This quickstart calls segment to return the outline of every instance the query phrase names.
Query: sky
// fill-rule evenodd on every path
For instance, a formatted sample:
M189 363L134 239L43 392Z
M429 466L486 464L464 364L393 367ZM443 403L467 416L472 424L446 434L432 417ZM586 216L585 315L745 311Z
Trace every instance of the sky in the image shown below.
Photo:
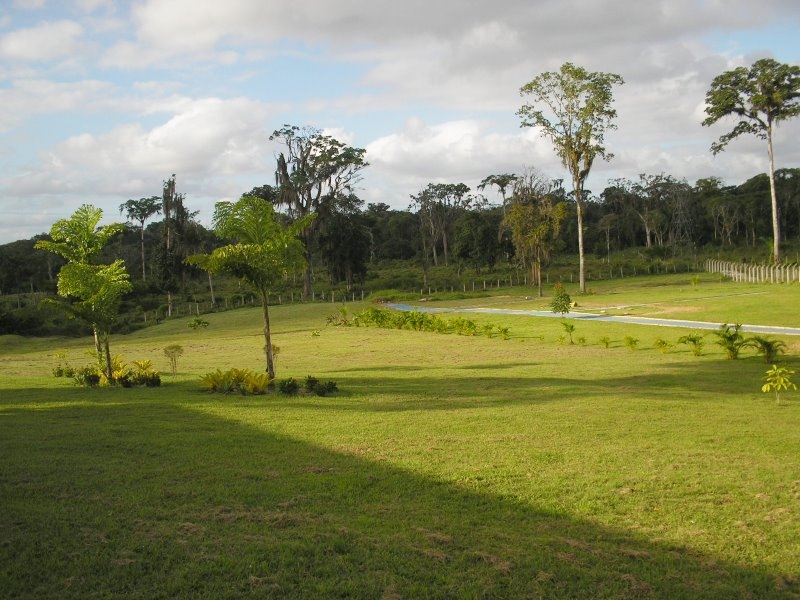
M538 171L547 177L569 179L550 143L537 129L519 127L520 87L544 71L555 71L568 61L592 71L620 74L626 83L614 89L617 129L606 134L606 147L615 157L595 163L585 187L599 195L612 178L664 173L691 182L713 176L735 185L767 170L766 143L753 136L740 137L715 157L709 146L732 127L733 121L703 128L705 95L715 75L768 56L790 64L800 64L800 4L795 0L389 0L224 0L0 0L0 244L48 232L51 225L87 202L104 210L103 222L124 221L118 207L127 200L161 194L162 182L175 173L178 190L203 225L210 226L215 201L236 199L254 187L274 183L275 159L281 148L268 137L285 124L315 127L349 145L365 149L368 163L356 192L363 201L404 209L429 182L464 183L473 189L489 174ZM800 167L800 118L780 124L775 141L776 167ZM487 188L486 197L496 203L500 197Z

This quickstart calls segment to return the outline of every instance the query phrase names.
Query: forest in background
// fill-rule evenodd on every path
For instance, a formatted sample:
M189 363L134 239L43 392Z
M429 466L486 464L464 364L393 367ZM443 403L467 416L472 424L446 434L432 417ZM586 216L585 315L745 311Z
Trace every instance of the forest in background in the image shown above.
M385 290L419 293L432 289L457 291L505 282L533 285L532 264L514 243L507 219L513 205L547 198L563 204L567 213L546 245L543 265L553 277L570 279L577 252L575 201L559 182L532 170L522 175L490 175L476 191L462 184L431 184L410 197L409 208L402 210L365 202L349 190L322 198L308 241L314 295L304 297L303 281L289 278L274 293L279 302L361 297ZM711 256L756 263L768 261L770 255L771 219L768 175L759 174L738 185L726 186L717 178L699 179L694 185L660 174L611 181L601 193L586 191L584 233L590 262L589 279L671 270L692 270L703 256ZM174 176L164 182L161 195L146 199L154 211L146 218L138 221L129 201L120 205L121 220L129 219L125 230L108 244L100 260L123 259L135 288L124 300L119 328L126 331L175 314L223 309L245 304L250 292L234 280L212 280L208 274L184 263L186 256L208 252L226 242L198 222L188 199L178 191ZM0 246L0 332L27 335L84 334L86 326L42 305L40 299L55 294L56 276L61 265L56 255L32 248L37 241L49 237L45 234ZM800 247L800 168L777 170L776 184L786 263L798 261L791 249ZM277 188L266 184L245 194L261 196L281 207ZM486 200L497 191L503 203Z

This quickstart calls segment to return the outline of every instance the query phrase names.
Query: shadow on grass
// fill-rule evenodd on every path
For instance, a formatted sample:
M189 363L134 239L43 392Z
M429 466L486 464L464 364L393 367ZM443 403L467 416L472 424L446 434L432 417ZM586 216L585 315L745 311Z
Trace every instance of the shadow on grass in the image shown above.
M0 596L24 598L187 598L191 597L364 598L544 597L549 598L787 598L799 592L796 581L765 570L744 568L683 547L657 544L633 533L529 506L277 435L162 401L102 403L45 410L17 409L1 417L0 510Z

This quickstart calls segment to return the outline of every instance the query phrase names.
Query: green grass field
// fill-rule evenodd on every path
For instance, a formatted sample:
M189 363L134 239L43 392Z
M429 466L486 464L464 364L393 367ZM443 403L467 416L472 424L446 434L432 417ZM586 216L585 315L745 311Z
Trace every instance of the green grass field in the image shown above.
M339 305L273 306L272 317L278 377L335 379L341 392L332 397L209 395L199 390L199 375L217 368L264 369L258 308L204 316L210 327L193 332L184 318L112 339L112 350L130 361L150 358L163 373L162 388L80 388L50 374L59 350L74 367L89 363L90 341L0 337L0 598L800 598L800 393L785 393L780 402L760 389L767 365L750 349L738 360L727 360L709 332L699 358L678 344L663 353L652 347L658 337L673 343L688 330L578 321L574 335L583 344L565 344L559 319L473 315L475 321L509 326L511 340L367 328L325 326ZM687 275L598 284L591 295L576 297L580 308L717 321L798 326L798 286L748 286L706 278L692 286ZM530 289L514 288L487 298L437 303L443 305L539 307ZM787 353L780 364L800 371L800 338L786 337ZM185 347L174 379L161 349L174 342ZM640 340L633 352L622 343L627 335Z

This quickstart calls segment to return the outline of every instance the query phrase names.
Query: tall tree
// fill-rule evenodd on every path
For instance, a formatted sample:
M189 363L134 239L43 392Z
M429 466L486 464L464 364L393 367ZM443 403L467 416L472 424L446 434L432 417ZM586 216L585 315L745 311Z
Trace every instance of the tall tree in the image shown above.
M130 199L119 206L120 214L125 211L128 219L138 222L140 227L141 240L142 281L146 280L145 240L145 229L144 224L150 217L162 211L161 200L158 196L153 196L148 198L141 198L138 200Z
M234 242L214 250L209 254L194 255L187 258L187 262L214 273L226 272L239 278L256 289L261 299L264 329L266 370L270 379L275 377L274 362L269 313L269 295L274 286L280 283L286 275L302 270L305 265L303 246L298 237L301 231L308 226L314 215L307 215L297 220L286 229L281 225L270 202L256 196L245 196L236 202L218 202L215 207L214 220L215 233L220 237Z
M586 293L583 234L584 184L597 156L609 161L614 155L607 152L604 143L605 132L616 128L613 120L617 114L612 105L613 99L612 86L624 84L622 77L613 73L592 72L568 62L563 64L558 72L544 72L520 88L520 95L533 97L533 104L525 104L518 111L522 127L536 127L541 129L541 133L551 141L562 163L571 175L577 211L580 291Z
M506 213L506 205L507 201L506 194L506 190L518 179L517 175L506 173L504 174L496 174L490 175L483 179L477 187L478 191L483 191L488 186L496 186L501 195L502 201L503 217Z
M58 303L67 313L90 323L94 333L95 349L99 360L104 360L106 376L109 382L114 382L109 342L110 332L117 318L121 297L132 289L123 261L118 259L107 265L92 263L108 240L123 230L123 224L114 224L97 228L103 211L90 205L83 205L68 219L61 219L52 225L50 233L51 240L41 240L36 243L35 248L49 251L59 255L68 261L58 273L58 295L65 300Z
M167 294L167 308L168 316L172 316L173 308L173 294L183 286L185 275L184 259L193 251L192 246L198 245L190 243L190 237L196 237L197 231L195 219L198 211L189 211L184 204L185 194L177 192L176 177L174 173L169 179L163 182L162 191L162 211L163 215L162 232L162 242L155 255L153 273L158 281L162 290Z
M721 136L710 148L714 154L721 152L729 142L743 134L752 134L767 141L770 189L772 210L773 248L773 262L780 262L780 223L775 181L773 138L774 127L780 122L798 116L800 112L800 66L784 64L769 58L756 61L750 68L740 67L723 73L714 78L706 95L706 118L701 124L709 126L726 117L732 116L737 120L734 128L728 133Z
M517 258L521 263L531 266L531 285L537 285L539 297L543 295L542 276L542 266L549 260L551 252L557 243L561 225L568 212L567 204L559 199L560 187L555 185L545 185L537 174L533 173L516 181L510 208L501 225L502 230L510 231Z
M321 203L333 201L341 194L350 194L360 177L360 173L368 164L365 160L365 150L348 146L316 128L285 125L280 129L275 130L269 139L282 142L286 149L277 156L276 178L277 192L276 204L287 208L289 215L292 219L302 219L311 214L320 212ZM307 225L302 234L306 255L306 268L304 272L304 296L309 299L313 292L313 280L311 268L312 222L306 221Z
M474 197L469 194L470 188L464 184L429 183L417 196L411 195L413 205L417 207L421 220L421 225L430 234L428 240L430 244L434 260L434 265L438 265L437 245L441 241L444 257L444 264L448 265L449 253L449 241L456 218L464 211L469 209L475 201Z

